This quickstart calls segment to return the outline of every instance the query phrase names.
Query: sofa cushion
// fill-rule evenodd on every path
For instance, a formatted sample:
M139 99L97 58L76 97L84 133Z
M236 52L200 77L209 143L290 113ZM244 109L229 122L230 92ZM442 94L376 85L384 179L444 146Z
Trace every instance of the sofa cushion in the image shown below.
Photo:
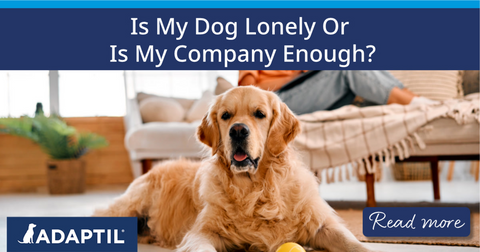
M445 100L459 98L463 96L463 90L461 85L462 81L462 71L405 71L390 71L390 73L404 84L406 88L407 88L416 94L422 96L435 100Z
M473 93L478 93L480 90L479 85L480 79L479 70L468 70L464 71L462 87L463 87L464 95L467 95Z
M157 97L164 98L173 99L179 103L184 109L186 111L188 111L196 100L194 99L179 98L173 97L169 97L161 96L139 92L137 95L137 99L140 104L144 99L152 97Z
M170 153L170 152L187 153L200 153L202 149L202 145L196 140L195 133L200 121L196 121L191 123L179 122L171 122L167 123L155 122L146 123L141 126L127 132L125 143L128 150L135 151L145 150Z
M222 77L217 77L217 84L214 93L215 95L219 95L234 87L231 83Z
M479 123L474 121L473 119L462 125L459 124L454 120L450 118L439 118L429 123L425 126L420 129L418 133L419 135L424 141L426 143L427 147L431 144L445 144L474 143L478 144L480 139L479 128Z
M422 150L417 147L414 152L411 152L410 155L415 156L428 156L451 155L477 155L480 151L479 138L480 140L480 130L478 122L474 121L469 121L462 125L459 124L454 120L450 118L440 118L429 123L419 130L418 134L425 143L426 144L426 148Z
M190 122L196 121L197 120L201 120L203 117L207 112L212 101L214 97L213 93L209 90L208 90L206 91L205 91L200 99L196 101L188 111L185 116L185 121Z
M175 100L170 98L156 97L150 97L142 100L139 105L140 114L144 123L151 122L179 122L184 120L185 116L185 109Z

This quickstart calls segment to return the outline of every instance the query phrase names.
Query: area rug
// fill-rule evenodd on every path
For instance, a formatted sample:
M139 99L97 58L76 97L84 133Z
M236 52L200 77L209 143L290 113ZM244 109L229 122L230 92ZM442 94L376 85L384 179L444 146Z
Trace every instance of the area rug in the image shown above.
M343 219L345 224L358 239L363 242L388 243L420 244L431 245L465 246L480 247L479 218L479 213L471 213L471 231L470 236L466 237L366 237L363 235L362 224L362 210L338 210L337 213Z

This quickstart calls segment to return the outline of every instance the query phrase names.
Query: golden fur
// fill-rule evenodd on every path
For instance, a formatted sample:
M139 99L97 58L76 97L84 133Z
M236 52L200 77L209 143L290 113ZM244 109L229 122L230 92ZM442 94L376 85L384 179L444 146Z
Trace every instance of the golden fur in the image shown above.
M304 246L331 251L368 251L339 221L333 210L319 196L317 181L311 173L297 158L294 150L288 145L300 131L299 122L285 104L273 93L250 87L238 87L218 96L196 132L198 139L211 149L211 156L200 162L181 160L162 163L134 181L123 195L107 208L96 211L95 216L127 216L148 217L148 232L138 236L140 242L153 242L159 245L189 252L207 252L234 250L265 251L272 252L285 242L296 242ZM247 125L251 133L248 138L248 152L252 157L260 157L257 170L252 168L247 171L239 171L232 163L229 130L232 125L240 122ZM264 113L265 118L258 118L253 115L258 109ZM227 111L231 114L231 118L224 120L221 115Z

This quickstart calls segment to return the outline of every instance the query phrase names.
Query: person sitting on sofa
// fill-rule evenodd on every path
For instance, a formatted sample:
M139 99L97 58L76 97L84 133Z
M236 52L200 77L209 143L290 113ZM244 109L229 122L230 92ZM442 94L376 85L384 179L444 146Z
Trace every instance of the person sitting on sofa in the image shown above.
M313 112L321 110L332 110L352 103L356 95L380 105L393 103L405 105L410 104L431 104L437 102L426 98L417 96L404 87L405 86L387 71L332 71L328 70L318 71L294 70L239 70L239 86L253 85L266 90L270 90L276 92L283 102L295 113L299 115Z

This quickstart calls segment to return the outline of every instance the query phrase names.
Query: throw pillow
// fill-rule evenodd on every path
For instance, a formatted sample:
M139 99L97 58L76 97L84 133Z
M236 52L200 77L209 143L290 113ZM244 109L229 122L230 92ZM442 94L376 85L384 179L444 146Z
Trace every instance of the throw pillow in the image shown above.
M478 93L479 91L479 81L480 79L478 70L468 70L464 71L462 88L463 86L464 95L467 95L473 93Z
M172 96L172 99L176 100L183 108L186 112L187 111L192 107L196 100L194 99L178 98L173 98Z
M137 93L137 99L140 104L144 99L152 97L160 97L155 95L142 92L138 92L140 93Z
M409 90L418 95L435 100L445 100L459 98L463 96L463 90L461 85L462 81L462 71L403 71L390 71L390 73L404 84Z
M201 120L203 117L207 112L212 101L214 97L213 93L208 90L203 93L201 98L194 103L190 109L186 114L185 119L188 122L192 122L197 120Z
M219 95L234 87L232 84L222 77L217 77L217 85L214 92L215 95Z
M169 99L173 99L177 101L184 109L186 111L188 111L195 101L194 99L177 98L171 97L160 96L156 95L139 92L137 95L137 99L140 104L144 99L152 97L156 97Z
M140 114L144 123L151 122L178 122L183 121L185 115L185 111L178 101L172 98L158 97L152 96L154 97L149 97L142 100L139 105Z

